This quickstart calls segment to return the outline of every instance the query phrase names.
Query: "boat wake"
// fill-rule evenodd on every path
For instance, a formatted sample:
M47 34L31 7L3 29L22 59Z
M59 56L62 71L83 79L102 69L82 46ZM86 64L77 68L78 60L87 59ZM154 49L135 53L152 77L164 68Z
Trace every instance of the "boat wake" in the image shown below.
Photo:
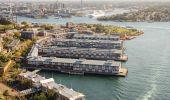
M142 98L141 100L150 100L151 96L152 98L153 96L154 95L156 90L157 90L157 88L156 84L152 84L152 89L145 94Z

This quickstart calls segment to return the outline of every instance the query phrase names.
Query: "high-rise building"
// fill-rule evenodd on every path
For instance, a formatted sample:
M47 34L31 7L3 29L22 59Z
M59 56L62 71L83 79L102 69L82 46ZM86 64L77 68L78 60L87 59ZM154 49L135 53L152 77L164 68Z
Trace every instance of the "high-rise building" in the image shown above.
M81 5L80 6L82 11L83 7L83 0L81 0Z

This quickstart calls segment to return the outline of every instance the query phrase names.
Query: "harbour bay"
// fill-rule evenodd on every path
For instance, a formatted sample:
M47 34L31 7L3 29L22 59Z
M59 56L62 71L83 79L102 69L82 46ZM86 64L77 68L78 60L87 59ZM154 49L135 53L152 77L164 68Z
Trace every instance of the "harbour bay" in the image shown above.
M144 34L134 39L129 41L125 41L124 46L126 48L125 52L129 58L128 62L123 63L123 67L127 67L129 72L126 78L110 76L96 76L90 75L80 76L61 74L54 72L43 71L39 73L47 77L52 77L53 72L53 77L55 81L63 84L77 91L81 92L85 94L88 100L168 100L170 97L170 88L169 84L170 82L169 78L170 74L170 63L169 59L170 59L169 53L170 49L169 42L170 44L170 22L147 23L145 22L109 22L98 21L95 19L90 19L87 17L75 17L64 19L56 19L52 18L46 19L34 19L22 17L18 17L18 21L20 22L24 21L42 23L46 23L65 24L66 22L83 23L97 23L122 26L131 26L138 29L144 31Z

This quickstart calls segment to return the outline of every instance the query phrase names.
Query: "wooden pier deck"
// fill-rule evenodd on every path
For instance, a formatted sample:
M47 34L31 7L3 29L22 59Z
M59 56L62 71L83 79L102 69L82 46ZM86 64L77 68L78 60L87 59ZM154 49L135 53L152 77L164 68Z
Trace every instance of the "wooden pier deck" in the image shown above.
M128 72L128 69L126 68L122 68L121 67L120 72L119 74L116 74L116 76L120 76L123 77L127 76Z

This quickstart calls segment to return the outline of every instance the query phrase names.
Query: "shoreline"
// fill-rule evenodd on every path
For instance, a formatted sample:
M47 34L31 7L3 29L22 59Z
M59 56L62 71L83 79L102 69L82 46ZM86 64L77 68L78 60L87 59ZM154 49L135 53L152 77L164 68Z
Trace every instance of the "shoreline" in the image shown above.
M100 74L90 73L86 72L88 73L83 73L83 74L79 72L72 72L64 71L60 71L56 69L43 68L29 67L22 67L28 70L37 70L38 69L42 71L48 71L46 72L51 71L53 71L58 73L59 74L63 74L76 75L86 76L90 75L103 76L113 76L126 77L128 73L128 68L124 68L124 67L121 68L119 73L117 74Z
M151 21L153 20L149 21L131 21L121 20L123 21L119 20L101 20L97 19L97 21L104 22L110 22L108 21L113 22L121 22L119 23L123 22L121 23L131 22L136 23L140 22L153 23L160 23L158 22L162 23L164 23L168 22L166 23L170 22L170 20L168 21Z

